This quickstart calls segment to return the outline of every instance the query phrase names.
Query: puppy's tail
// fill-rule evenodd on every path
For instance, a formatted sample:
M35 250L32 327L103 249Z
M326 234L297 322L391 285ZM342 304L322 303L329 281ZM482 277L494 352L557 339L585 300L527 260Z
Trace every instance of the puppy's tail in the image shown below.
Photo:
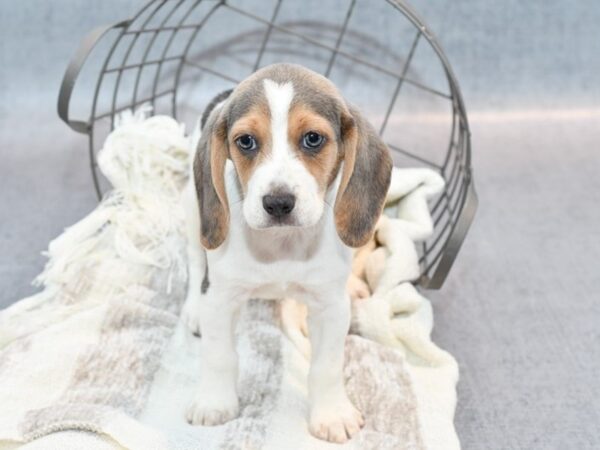
M229 97L233 90L234 89L230 89L220 93L214 97L205 109L203 113L201 118L200 129L204 129L204 127L210 115L215 108Z

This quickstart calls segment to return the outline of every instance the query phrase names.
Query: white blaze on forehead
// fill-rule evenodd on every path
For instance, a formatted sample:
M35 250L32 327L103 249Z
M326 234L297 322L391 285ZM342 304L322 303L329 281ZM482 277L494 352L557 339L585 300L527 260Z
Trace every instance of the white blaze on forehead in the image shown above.
M294 145L289 142L288 133L289 111L291 107L294 95L294 89L291 82L279 84L268 78L263 81L265 94L270 112L272 149L268 156L259 164L249 180L243 206L243 212L247 223L254 228L262 228L270 225L270 217L263 207L263 197L281 189L295 195L295 205L291 214L294 226L311 226L317 223L323 212L323 203L317 182L294 150Z
M288 151L288 115L294 94L293 84L290 82L279 84L269 79L263 81L271 116L272 150L274 158L284 156Z

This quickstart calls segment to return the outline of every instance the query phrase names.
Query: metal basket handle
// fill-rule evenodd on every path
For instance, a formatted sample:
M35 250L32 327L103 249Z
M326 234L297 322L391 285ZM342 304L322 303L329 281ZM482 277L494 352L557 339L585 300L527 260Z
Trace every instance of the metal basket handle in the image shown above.
M87 134L89 130L89 123L78 120L71 120L69 117L69 108L71 96L78 76L88 56L102 37L108 32L114 29L128 26L131 21L127 20L112 24L99 27L91 31L84 39L74 56L69 63L62 81L59 94L57 107L59 117L73 130L80 133Z
M440 260L433 275L429 278L421 279L420 284L426 289L436 290L441 288L451 268L469 229L473 221L478 205L478 200L472 179L469 177L466 195L463 207L452 232L448 239L447 243Z

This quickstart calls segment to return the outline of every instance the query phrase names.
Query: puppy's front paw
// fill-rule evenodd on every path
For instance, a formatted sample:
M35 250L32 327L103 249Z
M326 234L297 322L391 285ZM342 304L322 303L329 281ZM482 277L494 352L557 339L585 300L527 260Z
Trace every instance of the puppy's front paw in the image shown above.
M199 295L193 294L189 294L182 309L181 319L185 326L189 329L191 333L197 336L201 336L200 323L200 308L199 301L200 303Z
M186 415L187 422L193 425L215 426L223 424L237 417L239 413L239 402L236 394L232 393L225 395L214 392L200 392L188 408Z
M337 402L328 402L328 404L322 403L313 407L310 416L309 430L317 438L337 443L344 443L358 433L364 424L364 420L361 413L357 410L347 398Z

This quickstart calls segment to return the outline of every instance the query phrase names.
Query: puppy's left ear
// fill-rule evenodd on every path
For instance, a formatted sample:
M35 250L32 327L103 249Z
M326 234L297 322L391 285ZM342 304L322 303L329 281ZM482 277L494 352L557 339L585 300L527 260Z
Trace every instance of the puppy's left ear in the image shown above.
M359 247L367 243L373 234L375 225L381 214L390 182L393 163L388 149L371 125L353 107L346 112L342 114L341 131L343 158L343 170L334 208L336 226L338 234L343 242L350 247Z

